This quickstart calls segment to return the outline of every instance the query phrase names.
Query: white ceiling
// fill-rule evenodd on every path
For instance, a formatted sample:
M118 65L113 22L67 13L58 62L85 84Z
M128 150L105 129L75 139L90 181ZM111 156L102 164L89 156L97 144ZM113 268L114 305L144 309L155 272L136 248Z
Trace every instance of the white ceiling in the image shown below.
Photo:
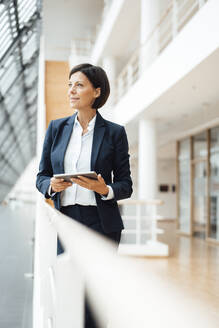
M104 0L82 0L78 1L74 0L43 0L43 33L45 40L45 50L46 60L67 60L70 53L70 48L71 40L75 38L86 39L96 32L99 22L100 24Z

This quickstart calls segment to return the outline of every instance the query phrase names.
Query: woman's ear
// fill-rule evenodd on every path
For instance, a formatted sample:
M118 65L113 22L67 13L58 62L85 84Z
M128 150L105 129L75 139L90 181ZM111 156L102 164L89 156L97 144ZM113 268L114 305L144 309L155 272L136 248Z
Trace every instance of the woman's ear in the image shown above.
M99 87L95 89L96 91L95 98L98 98L100 96L101 92L101 91L100 87Z

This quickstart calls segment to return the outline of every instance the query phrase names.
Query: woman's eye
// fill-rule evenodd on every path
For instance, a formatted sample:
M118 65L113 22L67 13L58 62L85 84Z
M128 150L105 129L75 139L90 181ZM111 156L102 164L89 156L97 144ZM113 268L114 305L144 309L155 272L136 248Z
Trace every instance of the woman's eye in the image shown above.
M79 86L84 86L80 83L79 82L76 86L76 87ZM70 83L68 85L70 89L72 86L72 84Z

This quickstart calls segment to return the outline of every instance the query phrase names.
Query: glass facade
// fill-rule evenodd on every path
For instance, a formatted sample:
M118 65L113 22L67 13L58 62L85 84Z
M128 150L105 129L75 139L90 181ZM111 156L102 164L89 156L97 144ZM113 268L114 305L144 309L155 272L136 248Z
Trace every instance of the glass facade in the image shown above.
M179 147L179 154L178 158L179 162L179 230L186 233L190 233L190 141L191 140L188 139L181 141Z
M196 135L191 138L186 139L178 143L178 183L179 201L178 205L179 221L179 231L185 233L191 234L197 237L219 241L219 127L216 127Z
M207 158L207 132L205 131L193 137L193 159Z
M211 135L210 142L210 191L209 189L210 197L210 222L209 237L214 239L219 240L219 127L218 127L211 129L210 137Z

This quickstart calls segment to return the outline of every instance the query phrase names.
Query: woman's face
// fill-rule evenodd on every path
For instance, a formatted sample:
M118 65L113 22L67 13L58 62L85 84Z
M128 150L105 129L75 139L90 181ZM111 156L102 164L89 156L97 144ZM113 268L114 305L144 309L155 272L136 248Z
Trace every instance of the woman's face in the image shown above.
M95 89L89 80L86 76L86 75L79 71L71 75L71 77L69 81L69 89L68 94L71 108L79 109L90 108L95 100L100 94L100 88Z

